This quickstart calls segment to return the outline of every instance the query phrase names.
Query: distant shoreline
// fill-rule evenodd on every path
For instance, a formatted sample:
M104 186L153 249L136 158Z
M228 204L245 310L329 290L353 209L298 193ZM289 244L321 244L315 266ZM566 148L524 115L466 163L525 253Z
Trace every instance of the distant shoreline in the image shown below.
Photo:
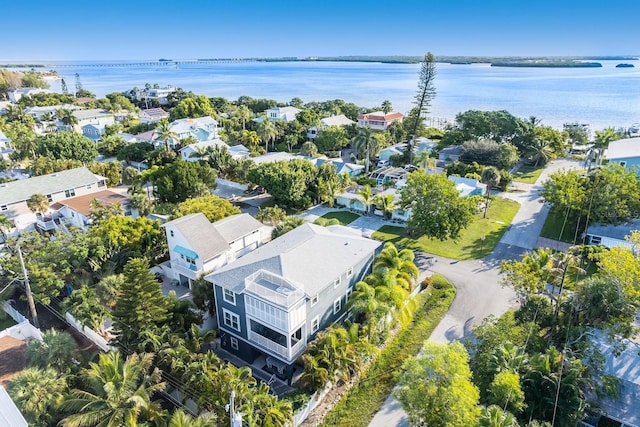
M167 65L185 63L214 62L344 62L367 63L404 64L419 64L424 57L416 56L351 56L319 57L309 56L307 57L273 57L237 58L217 58L183 59L170 60L162 58L157 60L127 60L63 61L30 61L0 63L0 68L49 68L86 65L104 66L149 65ZM622 61L639 60L638 56L591 56L579 57L575 56L555 57L525 57L509 56L505 57L471 56L440 56L435 58L437 63L460 64L488 64L492 66L511 67L602 67L598 61L611 60Z

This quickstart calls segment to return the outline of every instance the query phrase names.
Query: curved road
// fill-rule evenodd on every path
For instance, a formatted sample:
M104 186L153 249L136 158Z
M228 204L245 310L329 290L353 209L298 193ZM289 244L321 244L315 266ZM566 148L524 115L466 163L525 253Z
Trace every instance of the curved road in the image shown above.
M474 326L478 324L486 317L492 314L498 316L517 306L516 297L512 289L502 287L499 283L499 269L501 261L507 259L519 259L527 251L537 247L537 241L548 213L548 208L540 202L538 193L543 183L550 174L561 169L574 169L582 167L578 161L564 160L552 161L534 185L516 184L520 192L504 193L500 195L517 201L522 204L509 229L505 233L492 254L482 260L458 261L440 257L431 270L447 277L455 286L457 290L456 297L448 312L429 338L432 342L449 343L470 335ZM391 395L370 423L370 427L409 426L406 415L399 403ZM421 255L417 255L416 260L420 268Z

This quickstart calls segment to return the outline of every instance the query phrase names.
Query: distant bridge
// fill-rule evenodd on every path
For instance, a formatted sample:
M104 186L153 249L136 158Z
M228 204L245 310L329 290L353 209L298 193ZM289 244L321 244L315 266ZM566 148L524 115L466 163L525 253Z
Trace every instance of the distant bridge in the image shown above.
M227 59L188 60L164 61L121 62L103 63L86 63L45 65L44 68L58 68L81 67L152 67L179 67L183 65L210 65L224 63L253 62L259 61L256 59L230 58Z

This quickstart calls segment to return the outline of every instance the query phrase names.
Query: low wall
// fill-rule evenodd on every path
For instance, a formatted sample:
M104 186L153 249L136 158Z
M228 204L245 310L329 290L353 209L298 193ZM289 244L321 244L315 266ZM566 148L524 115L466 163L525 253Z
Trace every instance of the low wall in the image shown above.
M332 383L329 382L322 391L319 392L317 391L312 395L308 403L303 407L299 409L294 416L294 425L297 426L301 425L307 418L312 411L321 403L324 398L333 387Z
M107 340L103 337L90 328L84 326L68 312L65 315L67 322L75 329L84 335L88 339L96 345L102 350L106 352L115 350L115 348L109 345Z
M33 339L42 340L42 333L39 329L34 327L27 319L25 321L1 331L0 332L0 338L7 336L10 336L16 339L23 341L27 341Z
M3 309L12 319L18 323L22 323L23 322L28 320L12 306L11 305L7 300L3 305Z

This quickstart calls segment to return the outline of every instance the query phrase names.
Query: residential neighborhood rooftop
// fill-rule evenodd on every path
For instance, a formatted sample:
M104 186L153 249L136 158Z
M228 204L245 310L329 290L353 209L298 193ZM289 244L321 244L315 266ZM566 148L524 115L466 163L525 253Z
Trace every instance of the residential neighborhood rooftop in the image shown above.
M103 190L98 192L71 198L54 203L51 207L54 209L58 209L64 206L66 206L85 216L89 214L91 210L91 205L94 200L103 203L104 207L113 205L117 203L121 204L128 200L128 197L112 191L110 190Z
M107 179L95 174L85 167L78 168L49 174L0 184L0 205L6 205L27 200L34 194L40 194L47 195L65 190L99 182Z
M222 287L240 294L245 286L245 278L261 270L276 274L304 287L303 292L309 296L315 295L349 268L376 250L382 243L363 237L349 229L341 226L325 227L307 223L258 248L208 276L209 280Z
M610 142L608 147L605 151L604 156L608 159L613 160L618 159L622 159L640 156L640 137L633 138L629 138Z
M208 219L203 213L196 213L181 217L164 224L163 228L172 225L176 227L196 253L205 261L209 260L229 249L229 245L227 241Z
M594 224L589 226L586 232L588 234L607 237L624 241L626 236L630 235L633 231L640 230L640 219L635 219L628 222L620 224Z
M261 228L264 225L261 223L248 213L243 213L241 214L233 215L215 222L213 225L226 241L230 243L252 232Z

